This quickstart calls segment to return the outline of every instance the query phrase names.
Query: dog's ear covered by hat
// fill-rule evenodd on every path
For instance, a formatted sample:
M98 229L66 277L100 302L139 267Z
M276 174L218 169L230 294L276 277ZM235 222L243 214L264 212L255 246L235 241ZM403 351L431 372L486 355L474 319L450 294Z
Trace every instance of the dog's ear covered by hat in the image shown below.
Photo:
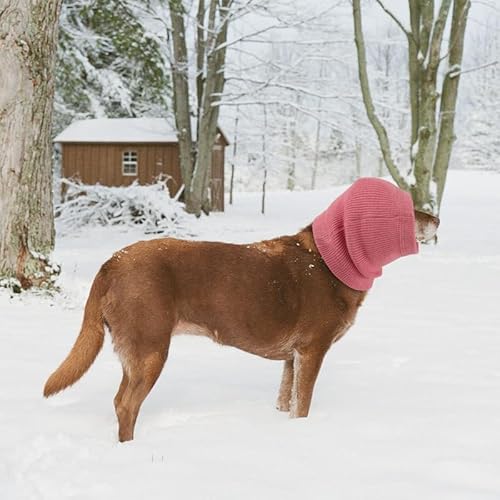
M418 253L415 212L411 195L388 182L377 178L363 178L358 180L341 195L323 212L313 222L314 239L320 253L331 272L344 283L355 290L365 291L371 288L375 278L381 276L383 266L401 257Z

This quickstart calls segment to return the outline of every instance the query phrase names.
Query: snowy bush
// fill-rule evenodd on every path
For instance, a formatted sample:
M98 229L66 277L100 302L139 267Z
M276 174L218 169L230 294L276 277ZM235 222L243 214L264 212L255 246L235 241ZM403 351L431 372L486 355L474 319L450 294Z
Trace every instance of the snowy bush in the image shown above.
M191 234L188 228L189 215L184 211L183 204L171 198L165 181L158 181L155 185L141 186L136 183L125 187L109 187L98 185L86 185L62 178L61 182L65 189L64 201L56 205L55 212L57 226L59 234L65 235L73 233L86 226L115 226L136 227L140 225L145 233L167 233L172 236L181 237Z

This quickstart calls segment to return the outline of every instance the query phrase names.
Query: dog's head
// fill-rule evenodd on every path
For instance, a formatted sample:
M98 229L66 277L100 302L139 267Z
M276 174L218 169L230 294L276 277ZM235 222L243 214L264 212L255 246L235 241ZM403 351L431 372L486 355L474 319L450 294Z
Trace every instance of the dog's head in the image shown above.
M438 229L440 222L439 218L430 214L415 210L415 228L416 240L421 243L425 243L430 241L436 238L437 229Z

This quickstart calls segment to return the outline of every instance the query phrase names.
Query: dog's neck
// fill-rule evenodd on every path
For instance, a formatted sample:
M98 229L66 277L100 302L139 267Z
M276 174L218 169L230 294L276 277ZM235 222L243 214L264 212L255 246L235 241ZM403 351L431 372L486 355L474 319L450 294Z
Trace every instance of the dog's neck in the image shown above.
M318 254L319 256L319 251L314 240L312 228L312 224L310 224L297 233L296 238L303 247L310 251Z
M306 251L316 254L319 259L324 262L318 248L314 240L312 224L307 226L297 233L294 238ZM325 272L329 273L334 281L336 290L342 289L347 291L347 296L354 300L357 308L360 307L367 294L367 291L360 291L350 288L340 280L330 271L325 262L324 265Z

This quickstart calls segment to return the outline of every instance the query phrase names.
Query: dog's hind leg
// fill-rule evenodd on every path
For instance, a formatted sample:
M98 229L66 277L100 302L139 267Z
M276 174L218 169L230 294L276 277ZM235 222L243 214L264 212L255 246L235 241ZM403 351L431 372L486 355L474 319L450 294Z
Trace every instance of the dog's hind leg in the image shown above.
M301 353L295 351L293 366L293 381L290 414L290 418L307 417L308 415L310 406L315 382L321 366L326 350L314 351Z
M284 363L283 372L276 407L279 411L284 411L288 412L290 409L290 405L292 394L292 388L294 375L293 374L293 359L291 360L286 360Z
M121 442L133 439L136 420L141 406L144 400L154 385L161 372L167 357L167 351L154 350L139 359L129 360L127 365L128 377L128 383L124 389L121 399L117 405L116 410L119 426L119 439Z
M122 366L123 373L121 382L117 393L114 399L114 403L115 409L116 411L120 403L124 392L129 383L129 379L126 371L125 366Z

